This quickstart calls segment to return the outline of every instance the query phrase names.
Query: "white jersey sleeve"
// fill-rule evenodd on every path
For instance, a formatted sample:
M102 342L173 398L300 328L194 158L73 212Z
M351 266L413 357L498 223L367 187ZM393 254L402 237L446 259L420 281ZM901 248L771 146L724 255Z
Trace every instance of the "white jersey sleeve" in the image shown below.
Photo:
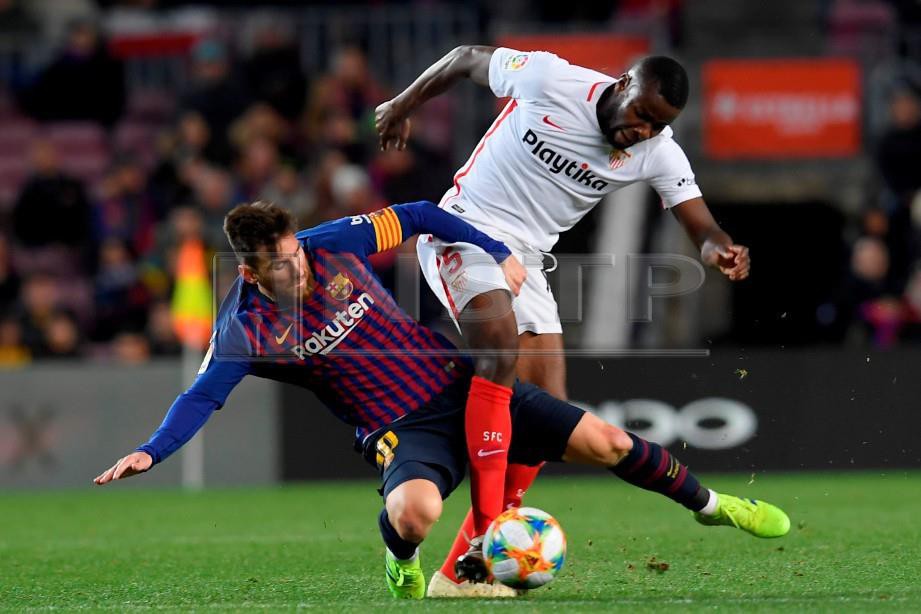
M646 166L649 170L650 174L647 180L659 195L665 208L669 208L691 199L701 197L702 193L696 183L694 174L687 156L678 144L669 138L655 148L646 161Z
M554 72L567 68L570 64L552 53L540 51L524 52L512 49L499 47L491 56L489 68L489 85L496 96L527 100L537 100L547 95L546 83L552 82Z

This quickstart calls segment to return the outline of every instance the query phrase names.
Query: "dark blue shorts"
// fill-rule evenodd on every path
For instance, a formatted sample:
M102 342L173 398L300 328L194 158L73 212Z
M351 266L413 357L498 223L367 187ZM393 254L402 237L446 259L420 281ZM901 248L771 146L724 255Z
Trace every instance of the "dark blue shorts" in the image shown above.
M465 434L464 413L470 382L465 378L454 384L417 411L407 415L369 437L364 446L364 457L380 471L382 483L380 491L384 497L403 482L414 479L428 479L437 485L444 499L463 481L468 460ZM535 466L543 461L561 461L571 434L584 414L583 410L556 398L534 385L515 382L511 404L512 430L512 444L509 451L509 462Z

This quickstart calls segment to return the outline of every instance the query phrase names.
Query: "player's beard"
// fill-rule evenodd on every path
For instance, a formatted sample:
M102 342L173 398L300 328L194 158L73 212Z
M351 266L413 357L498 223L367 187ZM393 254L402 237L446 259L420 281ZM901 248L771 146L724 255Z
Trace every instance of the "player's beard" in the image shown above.
M628 143L625 129L621 128L616 128L611 134L609 141L616 148L622 151L637 143L636 141Z
M292 307L301 303L307 294L306 290L310 285L310 277L302 274L289 283L282 284L278 283L273 284L272 294L278 307L283 309Z
M596 107L596 117L601 131L608 143L619 150L625 148L615 140L620 127L616 122L620 106L618 100L610 100L617 95L613 90L612 86L603 92Z
M627 135L628 127L624 125L624 115L623 110L628 101L623 93L615 92L612 86L603 93L596 108L596 115L606 141L617 150L623 151L636 144L638 140L631 141Z

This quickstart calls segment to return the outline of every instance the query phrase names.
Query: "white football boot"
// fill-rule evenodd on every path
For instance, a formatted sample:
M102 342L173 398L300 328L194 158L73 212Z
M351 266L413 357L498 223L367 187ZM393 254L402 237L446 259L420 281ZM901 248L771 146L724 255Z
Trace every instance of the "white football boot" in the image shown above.
M430 598L509 598L518 596L518 591L499 582L490 583L484 582L472 583L465 580L457 584L439 570L434 573L428 585L426 596Z

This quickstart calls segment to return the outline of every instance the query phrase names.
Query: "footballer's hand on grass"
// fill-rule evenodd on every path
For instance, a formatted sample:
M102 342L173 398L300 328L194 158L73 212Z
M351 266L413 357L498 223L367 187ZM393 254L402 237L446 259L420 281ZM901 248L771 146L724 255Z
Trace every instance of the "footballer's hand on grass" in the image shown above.
M712 249L706 260L706 263L716 267L732 281L740 281L745 279L749 276L750 268L750 261L749 250L746 246L734 244L723 246L717 246Z
M527 276L527 271L514 255L510 255L500 265L505 276L506 281L514 296L519 296L523 284Z
M411 121L398 108L393 99L378 106L375 111L375 127L379 135L381 151L385 151L391 148L399 150L405 149L411 132Z
M111 481L129 477L142 473L150 469L153 463L153 459L148 453L139 451L128 455L120 459L110 468L95 478L94 483L98 485L103 485Z

